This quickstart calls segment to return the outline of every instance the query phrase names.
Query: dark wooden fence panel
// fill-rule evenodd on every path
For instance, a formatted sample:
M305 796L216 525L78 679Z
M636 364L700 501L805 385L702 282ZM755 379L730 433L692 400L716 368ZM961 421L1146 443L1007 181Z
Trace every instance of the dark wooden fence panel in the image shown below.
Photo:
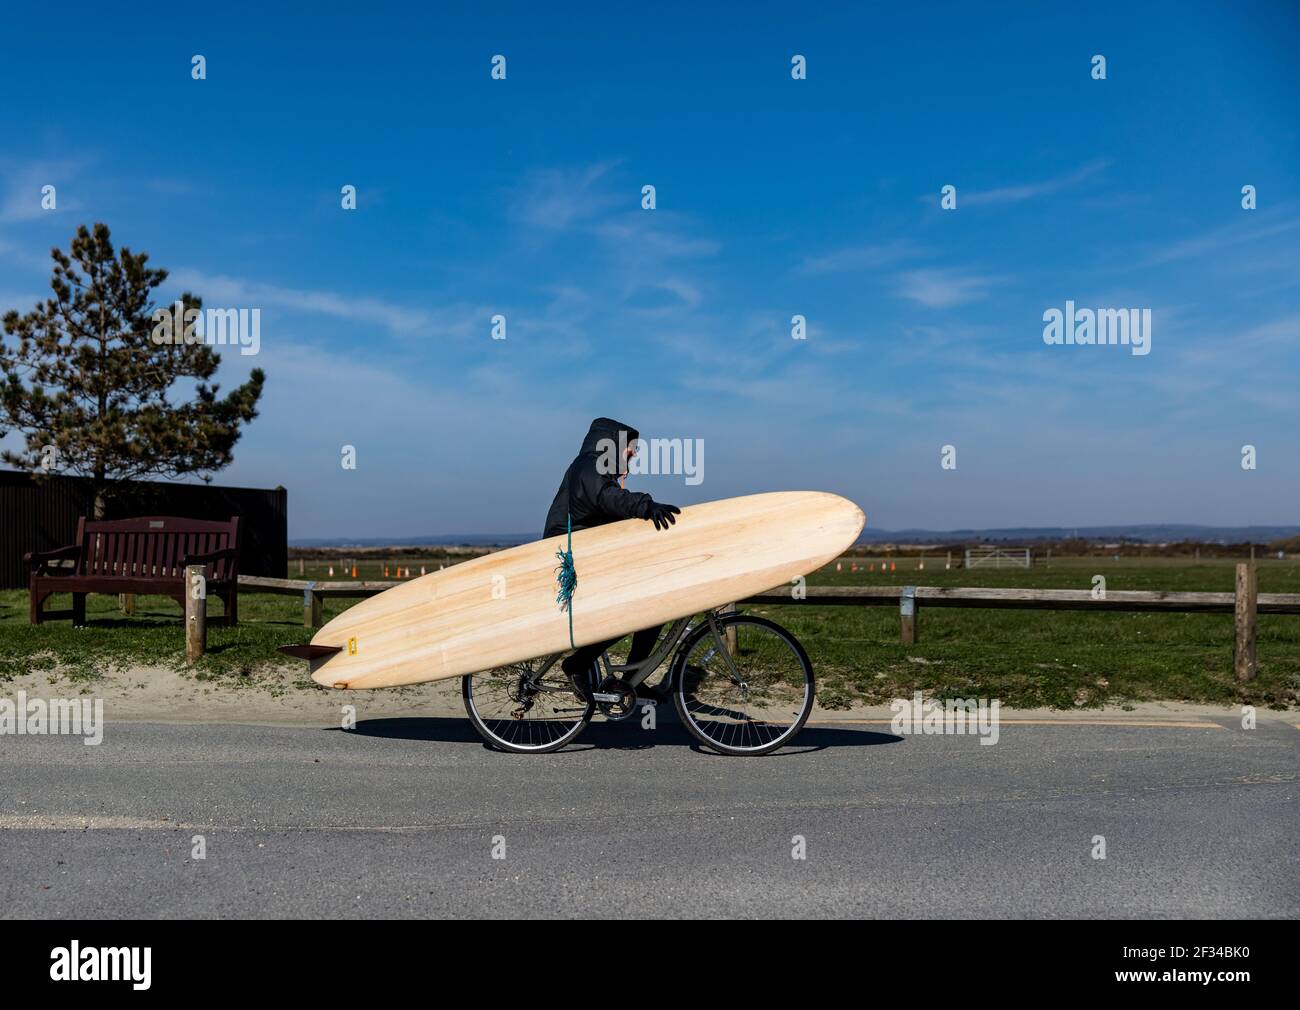
M113 519L147 515L172 515L198 519L225 520L236 514L242 519L240 571L254 576L281 577L287 574L287 493L284 488L260 489L143 481L124 483L108 502L104 518ZM54 476L38 480L31 475L0 470L0 588L25 588L28 582L21 558L27 551L50 550L74 542L78 516L93 514L93 492L88 478Z

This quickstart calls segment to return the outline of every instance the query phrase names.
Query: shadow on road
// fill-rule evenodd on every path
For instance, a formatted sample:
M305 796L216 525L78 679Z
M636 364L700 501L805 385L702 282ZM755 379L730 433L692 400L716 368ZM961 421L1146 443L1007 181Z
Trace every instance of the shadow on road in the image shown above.
M339 727L329 727L326 732L341 732L346 734L393 739L433 742L468 743L483 743L483 739L466 718L446 717L406 717L402 718L382 718L359 721L353 730L344 730Z
M705 755L721 757L701 745L676 721L662 720L654 731L641 730L639 719L623 723L595 721L572 743L558 753L586 750L642 750L654 747L689 747ZM403 740L456 743L472 743L487 746L466 718L448 717L411 717L361 720L352 731L333 727L326 732L346 732L364 736ZM869 731L858 728L838 728L819 725L804 728L790 743L768 757L790 756L833 748L871 746L901 742L902 738L893 734Z

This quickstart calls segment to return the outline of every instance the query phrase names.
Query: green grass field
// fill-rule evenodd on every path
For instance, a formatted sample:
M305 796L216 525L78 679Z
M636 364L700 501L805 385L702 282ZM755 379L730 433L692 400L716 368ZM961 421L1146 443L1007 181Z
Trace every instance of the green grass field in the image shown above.
M1244 686L1232 677L1232 623L1230 615L1104 613L920 608L917 645L900 645L897 610L887 607L789 607L760 610L792 629L804 643L817 669L819 700L830 708L857 701L882 702L920 689L944 697L988 697L1015 706L1085 707L1145 700L1180 700L1290 707L1300 704L1300 616L1261 616L1258 636L1259 676ZM75 629L66 620L30 627L24 590L0 592L0 681L34 669L90 681L106 670L134 665L182 665L183 637L179 606L164 597L139 597L135 617L123 617L113 597L90 596L87 628ZM1122 559L1070 558L1026 569L944 570L943 558L927 558L925 571L916 570L916 558L898 559L896 572L853 572L850 559L813 574L808 584L931 585L1089 589L1094 575L1105 575L1108 590L1232 591L1234 574L1231 560ZM258 669L282 661L274 646L309 641L312 632L302 627L300 597L243 594L239 628L209 627L209 653L194 670L198 678L222 678L256 686ZM1300 593L1300 564L1269 559L1259 561L1259 591ZM305 578L327 579L327 563L307 563ZM357 577L381 578L383 562L370 561ZM327 600L326 619L355 601ZM68 607L67 598L52 598L47 608ZM212 600L209 613L220 614L221 604ZM420 560L409 565L418 576Z

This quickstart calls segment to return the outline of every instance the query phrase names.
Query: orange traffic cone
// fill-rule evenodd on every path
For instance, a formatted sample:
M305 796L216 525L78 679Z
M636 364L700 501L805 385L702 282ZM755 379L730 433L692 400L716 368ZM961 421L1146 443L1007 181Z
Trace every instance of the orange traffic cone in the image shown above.
M357 568L354 563L351 570L351 576L353 579L357 578Z
M890 571L892 572L896 571L896 562L891 562L890 565Z

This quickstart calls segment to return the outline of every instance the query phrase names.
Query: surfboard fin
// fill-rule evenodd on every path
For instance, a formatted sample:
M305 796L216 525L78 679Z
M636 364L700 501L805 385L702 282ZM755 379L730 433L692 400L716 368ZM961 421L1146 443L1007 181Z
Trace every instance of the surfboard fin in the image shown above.
M278 647L277 651L290 656L306 660L311 660L331 655L342 651L342 647L321 645L305 644L307 645L292 645Z

